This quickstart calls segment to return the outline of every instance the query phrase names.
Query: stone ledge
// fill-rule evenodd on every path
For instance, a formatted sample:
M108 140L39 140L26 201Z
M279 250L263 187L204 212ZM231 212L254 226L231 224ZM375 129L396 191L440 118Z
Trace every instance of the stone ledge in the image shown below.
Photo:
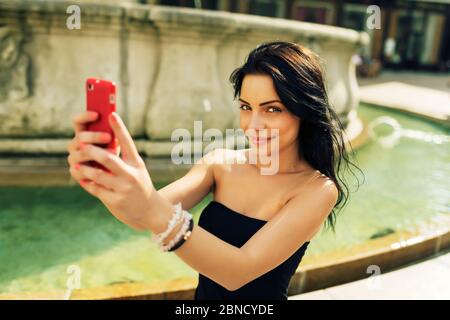
M8 158L0 158L0 186L74 186L78 184L70 175L67 157L50 157L46 156L42 157L10 157ZM170 159L144 158L147 167L152 174L152 181L159 183L169 183L182 177L189 169L192 165L175 165L171 163Z
M401 111L431 121L435 122L450 129L450 110L448 106L450 96L448 92L427 88L417 86L405 83L394 81L364 86L360 88L360 96L361 102L375 106Z
M115 17L122 18L127 17L133 20L145 20L157 22L165 22L172 24L207 25L211 27L233 29L242 32L251 27L254 31L267 32L275 32L297 36L302 32L316 39L324 39L334 42L354 43L356 45L367 45L370 37L365 33L334 26L321 25L278 18L272 18L245 14L208 10L201 10L190 8L176 7L157 5L148 5L129 3L102 4L81 2L75 3L67 1L37 1L24 0L11 2L11 1L0 0L0 11L7 12L53 13L66 15L67 6L76 4L81 6L83 17L92 17L96 20L101 17Z

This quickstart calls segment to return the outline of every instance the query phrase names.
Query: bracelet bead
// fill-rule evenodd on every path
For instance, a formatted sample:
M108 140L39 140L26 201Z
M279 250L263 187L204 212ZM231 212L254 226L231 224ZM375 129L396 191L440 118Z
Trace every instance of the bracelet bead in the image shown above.
M190 219L189 224L189 226L187 231L181 239L171 248L167 251L173 251L177 249L191 236L194 225L194 223L193 219Z
M169 251L169 249L173 247L183 236L186 232L189 227L190 222L192 219L192 215L188 212L184 210L183 211L184 222L181 228L172 240L166 245L161 245L160 248L163 251Z

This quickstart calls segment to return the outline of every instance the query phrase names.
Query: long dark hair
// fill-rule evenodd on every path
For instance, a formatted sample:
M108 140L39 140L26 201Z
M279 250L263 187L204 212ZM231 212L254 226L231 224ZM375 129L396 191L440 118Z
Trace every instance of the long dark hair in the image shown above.
M339 193L337 202L325 222L325 227L331 227L335 233L336 215L336 208L340 207L340 211L348 201L349 195L349 190L343 178L341 164L353 164L358 170L363 172L348 159L345 143L343 136L344 128L338 116L329 104L325 86L324 73L319 55L300 44L281 41L276 41L260 44L250 52L244 64L233 71L229 79L234 89L234 99L240 96L242 83L245 75L250 74L266 74L272 78L276 91L282 102L291 113L301 118L301 123L299 133L299 154L313 167L334 181ZM348 142L349 150L354 155L353 149Z

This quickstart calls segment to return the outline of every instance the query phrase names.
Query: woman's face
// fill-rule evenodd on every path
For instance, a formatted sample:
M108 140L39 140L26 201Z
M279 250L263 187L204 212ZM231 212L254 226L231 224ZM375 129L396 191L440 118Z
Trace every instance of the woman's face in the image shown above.
M282 150L294 144L297 146L297 139L300 126L300 118L291 113L281 102L279 97L275 89L272 78L268 75L262 74L257 75L246 75L243 79L239 101L240 107L240 127L248 138L251 147L264 150L268 150L267 153L270 153L271 147L271 139L278 137L279 150ZM256 137L266 138L259 142ZM277 131L272 129L278 129L278 133Z

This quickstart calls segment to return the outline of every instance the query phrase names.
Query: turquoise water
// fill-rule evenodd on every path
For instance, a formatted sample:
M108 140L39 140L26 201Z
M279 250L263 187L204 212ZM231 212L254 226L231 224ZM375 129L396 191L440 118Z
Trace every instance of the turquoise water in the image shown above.
M145 282L189 276L194 277L198 274L173 253L160 253L150 239L149 234L134 231L116 220L97 199L91 196L79 187L0 187L0 293L30 291L46 291L65 288L68 277L67 268L73 264L81 269L81 288L94 287L123 282ZM357 164L365 174L365 181L352 196L346 207L338 216L336 235L330 232L318 234L311 243L305 255L321 255L331 251L350 247L391 232L422 227L430 221L450 221L450 188L447 180L450 175L450 144L446 142L441 143L426 141L427 133L439 138L448 136L449 132L432 123L396 112L362 105L359 110L360 117L367 123L383 115L396 119L403 129L413 130L415 138L400 137L395 147L387 148L373 141L357 150ZM209 195L191 211L197 223L202 208L213 198ZM384 125L376 128L375 133L386 135L392 130ZM349 175L349 183L355 182Z

